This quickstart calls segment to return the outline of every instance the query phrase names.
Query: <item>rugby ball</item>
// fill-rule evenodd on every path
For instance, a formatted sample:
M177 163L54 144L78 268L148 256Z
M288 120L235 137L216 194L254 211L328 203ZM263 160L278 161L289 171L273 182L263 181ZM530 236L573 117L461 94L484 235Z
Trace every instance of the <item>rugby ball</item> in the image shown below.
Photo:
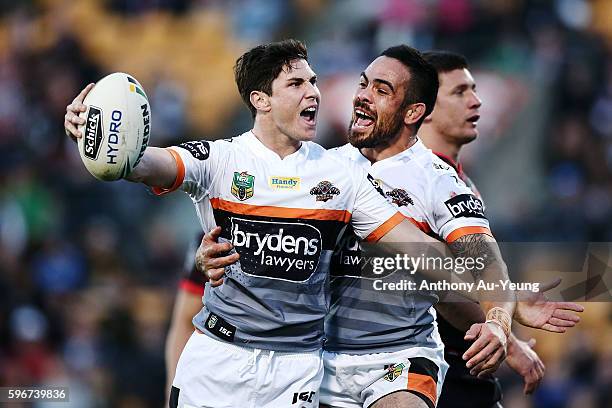
M95 177L101 180L110 181L126 177L139 163L148 145L151 128L151 111L148 99L142 86L133 76L123 73L113 73L99 80L86 96L83 103L87 106L87 110L82 117L86 120L86 124L79 127L83 137L78 139L78 148L82 161L89 172Z

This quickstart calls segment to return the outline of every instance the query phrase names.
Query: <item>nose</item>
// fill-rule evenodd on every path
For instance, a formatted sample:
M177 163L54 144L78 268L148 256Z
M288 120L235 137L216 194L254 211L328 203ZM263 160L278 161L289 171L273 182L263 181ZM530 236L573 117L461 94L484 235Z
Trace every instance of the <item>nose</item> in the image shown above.
M318 101L320 100L320 92L316 84L313 84L309 82L307 84L307 89L306 98L308 99L312 99Z
M471 96L469 102L470 106L468 106L472 109L476 109L480 108L482 104L482 100L479 97L476 91L472 91L471 94Z
M359 87L356 92L354 96L354 103L356 102L360 102L368 104L372 103L372 95L370 89L370 87L366 86L364 87Z

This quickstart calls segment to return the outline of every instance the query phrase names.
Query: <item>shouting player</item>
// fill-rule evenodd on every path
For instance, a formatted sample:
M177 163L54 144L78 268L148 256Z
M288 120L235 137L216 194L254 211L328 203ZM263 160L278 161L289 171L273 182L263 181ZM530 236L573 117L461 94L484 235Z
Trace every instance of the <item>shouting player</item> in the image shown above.
M435 70L425 62L416 50L402 46L387 49L363 73L354 104L354 118L350 130L350 145L340 148L339 153L367 168L377 179L377 186L402 212L425 230L447 239L457 254L487 255L490 268L504 269L482 211L455 214L448 208L469 200L477 200L466 185L459 181L454 170L427 150L416 138L416 131L433 106L438 85ZM322 401L338 407L353 407L420 406L435 405L446 367L443 360L442 347L435 325L435 312L431 309L436 297L426 293L381 293L374 288L372 282L362 283L358 265L343 265L341 259L356 259L346 254L355 247L353 236L347 235L344 240L346 246L339 254L339 262L332 266L333 283L332 308L326 327L327 338L325 359L326 374L322 390ZM483 352L468 351L465 356L475 371L489 372L497 366L486 361L494 352L487 350ZM199 248L203 264L211 274L228 263L213 262L210 258L222 252L219 243ZM478 324L468 336L473 338L483 326ZM472 248L472 244L484 253Z
M433 251L442 255L435 242L416 228L379 194L364 169L309 141L314 138L320 97L314 73L308 64L306 48L296 40L287 41L254 47L239 58L235 70L238 88L254 119L254 129L230 140L212 142L196 141L165 149L148 146L140 163L126 178L153 187L156 193L163 194L180 188L192 197L201 225L207 230L218 224L222 229L221 238L231 242L240 254L240 261L227 270L223 285L207 291L205 306L194 319L197 330L187 343L179 360L170 398L171 406L236 406L277 407L298 403L304 407L316 406L322 374L321 348L323 341L323 320L329 304L326 287L330 257L338 236L348 223L359 239L378 242L378 247L394 254L399 246L416 256ZM505 352L505 343L514 309L514 298L495 300L480 299L483 310L495 323L480 324L478 332L478 350L488 354L486 360L498 364ZM81 138L81 132L74 126L84 124L78 114L86 111L83 101L89 86L66 108L65 127L68 134ZM409 104L404 121L411 126L432 110L419 102ZM489 268L481 273L484 280L492 282L507 278L505 271ZM435 277L437 271L423 271Z

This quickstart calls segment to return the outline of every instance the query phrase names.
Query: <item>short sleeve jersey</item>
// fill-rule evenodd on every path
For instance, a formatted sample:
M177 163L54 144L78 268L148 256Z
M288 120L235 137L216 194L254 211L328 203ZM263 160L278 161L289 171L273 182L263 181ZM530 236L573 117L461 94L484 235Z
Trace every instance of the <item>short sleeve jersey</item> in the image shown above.
M281 351L306 351L321 348L323 341L323 319L329 308L328 272L331 255L341 232L349 223L360 239L377 240L405 218L377 192L363 168L326 150L312 142L303 142L297 151L282 159L259 141L251 131L234 138L212 142L201 141L189 142L169 148L177 163L178 176L173 188L180 188L191 197L205 232L217 225L222 228L221 240L230 241L241 257L237 263L227 268L223 285L215 288L207 287L205 293L205 307L194 319L195 326L209 335L251 347ZM212 329L218 325L226 325L222 333Z
M355 244L357 238L348 229L332 261L331 271L332 304L325 328L327 339L325 348L331 351L353 353L370 353L400 350L412 345L436 347L440 342L435 323L435 311L432 306L438 300L433 294L414 291L391 292L375 290L372 283L361 277L353 260L358 258L359 246ZM389 158L371 164L358 149L349 144L336 149L336 153L353 161L368 171L383 194L398 210L424 232L447 242L451 242L465 235L477 233L490 234L488 221L485 216L482 202L458 176L456 171L426 148L420 140L408 149ZM385 279L390 281L401 279L407 276L396 274Z

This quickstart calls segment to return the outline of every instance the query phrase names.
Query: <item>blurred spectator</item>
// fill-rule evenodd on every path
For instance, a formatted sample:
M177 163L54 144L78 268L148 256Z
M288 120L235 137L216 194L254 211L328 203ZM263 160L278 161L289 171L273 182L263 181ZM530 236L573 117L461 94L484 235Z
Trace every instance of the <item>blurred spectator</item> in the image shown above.
M401 42L425 49L448 49L464 53L470 61L484 102L480 139L461 157L490 206L491 220L498 240L612 241L612 38L610 1L600 0L507 1L503 0L386 0L374 4L368 1L283 0L95 0L80 2L30 0L18 2L0 1L0 288L0 385L68 384L73 407L161 407L164 393L163 339L184 251L197 226L179 199L154 197L141 187L124 182L102 184L87 173L62 127L65 107L86 83L98 80L105 73L122 70L139 74L152 102L153 145L163 146L194 138L230 137L249 118L234 88L231 66L242 50L259 43L290 36L305 39L323 92L319 139L328 146L344 144L351 97L360 71L386 46ZM578 330L561 341L555 336L538 337L538 351L543 350L547 369L544 383L532 399L524 397L514 377L503 371L506 407L608 407L612 383L612 314L609 304L590 305Z

